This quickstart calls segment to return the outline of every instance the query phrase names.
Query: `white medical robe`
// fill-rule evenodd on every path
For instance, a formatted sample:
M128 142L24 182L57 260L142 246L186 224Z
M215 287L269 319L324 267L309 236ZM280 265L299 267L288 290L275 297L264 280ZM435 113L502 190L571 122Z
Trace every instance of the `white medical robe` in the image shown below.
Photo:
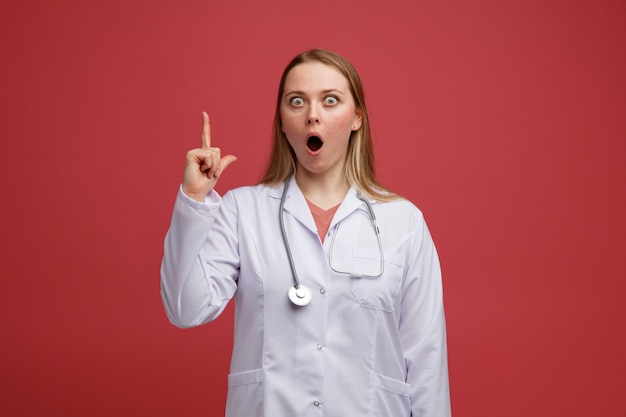
M292 178L282 215L300 282L312 289L312 301L308 306L296 307L289 300L287 294L293 280L280 230L279 207L283 185L272 187L260 185L235 189L221 197L213 190L203 203L195 202L179 191L165 245L161 273L162 299L170 321L181 328L197 326L217 318L231 299L235 298L234 345L228 379L227 417L302 417L306 416L345 417L442 417L450 415L446 338L440 267L436 250L421 212L409 201L372 202L384 249L384 271L380 277L357 276L378 274L381 264L380 251L366 206L351 188L338 209L322 244L309 208L296 182ZM332 269L329 261L332 246Z

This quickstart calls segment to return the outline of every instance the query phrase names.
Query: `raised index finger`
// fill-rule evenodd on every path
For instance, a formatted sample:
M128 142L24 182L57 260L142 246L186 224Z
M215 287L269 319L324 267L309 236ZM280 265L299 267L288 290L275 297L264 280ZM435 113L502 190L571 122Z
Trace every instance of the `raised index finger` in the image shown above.
M202 126L202 135L201 133L202 141L202 148L205 149L209 148L211 143L210 132L210 128L209 117L207 113L203 111L202 114L203 121Z

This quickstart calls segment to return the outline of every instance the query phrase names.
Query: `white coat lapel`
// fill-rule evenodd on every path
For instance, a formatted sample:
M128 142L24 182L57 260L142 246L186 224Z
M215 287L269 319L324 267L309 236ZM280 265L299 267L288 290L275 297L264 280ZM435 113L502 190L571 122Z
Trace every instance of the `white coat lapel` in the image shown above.
M312 215L304 197L293 176L289 181L289 186L284 207L285 215L288 214L292 216L308 229L317 235L317 228L313 219ZM270 194L273 198L281 199L284 185L281 185L273 188Z
M356 210L362 208L366 210L364 203L356 197L357 190L353 185L349 190L341 205L338 209L332 221L330 226L331 228L336 224L352 213Z

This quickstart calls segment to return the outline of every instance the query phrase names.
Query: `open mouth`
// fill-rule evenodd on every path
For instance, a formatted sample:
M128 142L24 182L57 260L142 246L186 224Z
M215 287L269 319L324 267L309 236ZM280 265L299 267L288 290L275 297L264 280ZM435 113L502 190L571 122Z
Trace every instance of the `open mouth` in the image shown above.
M314 152L318 150L322 147L323 143L321 139L317 136L312 136L308 138L307 143L307 148Z

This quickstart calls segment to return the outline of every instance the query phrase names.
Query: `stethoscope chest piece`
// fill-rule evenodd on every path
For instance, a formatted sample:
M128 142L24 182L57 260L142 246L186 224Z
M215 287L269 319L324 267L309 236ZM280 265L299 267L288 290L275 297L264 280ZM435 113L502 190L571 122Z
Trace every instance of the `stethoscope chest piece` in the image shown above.
M312 296L311 291L308 287L300 284L297 288L295 285L291 286L288 291L288 296L290 300L294 305L299 306L304 306L309 304L311 300Z

